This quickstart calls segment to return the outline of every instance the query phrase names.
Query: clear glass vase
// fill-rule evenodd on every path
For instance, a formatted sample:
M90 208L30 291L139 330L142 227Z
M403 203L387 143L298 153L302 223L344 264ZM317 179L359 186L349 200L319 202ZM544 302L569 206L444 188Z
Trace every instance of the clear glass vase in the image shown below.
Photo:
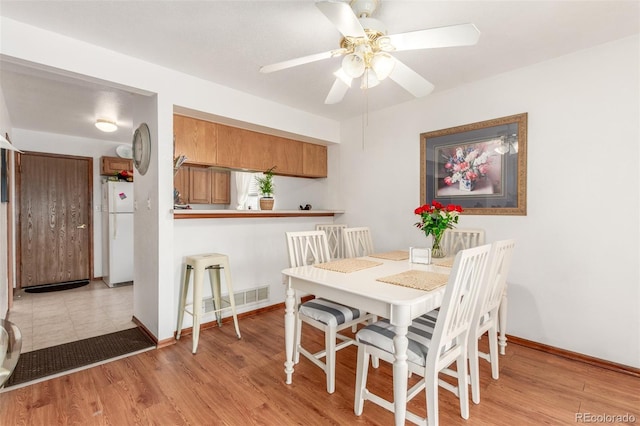
M446 253L443 247L442 248L441 240L443 236L443 232L439 234L433 234L432 237L432 243L431 254L432 258L444 258L446 255Z

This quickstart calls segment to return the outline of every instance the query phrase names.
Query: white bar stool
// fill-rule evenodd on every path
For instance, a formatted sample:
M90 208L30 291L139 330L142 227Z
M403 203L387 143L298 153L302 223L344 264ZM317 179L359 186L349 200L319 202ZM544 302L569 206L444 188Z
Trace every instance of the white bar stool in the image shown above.
M232 311L233 319L237 336L241 338L235 306L235 299L233 291L228 256L223 254L212 253L187 256L185 261L186 265L185 276L181 288L176 339L180 338L185 311L193 317L193 344L192 353L196 353L199 338L200 326L200 320L202 313L202 295L205 270L209 270L210 283L213 303L218 325L222 326L221 312L228 309ZM227 288L229 296L229 302L230 306L222 308L220 276L220 269L224 269ZM195 272L194 277L193 302L187 305L186 301L190 282L191 270Z

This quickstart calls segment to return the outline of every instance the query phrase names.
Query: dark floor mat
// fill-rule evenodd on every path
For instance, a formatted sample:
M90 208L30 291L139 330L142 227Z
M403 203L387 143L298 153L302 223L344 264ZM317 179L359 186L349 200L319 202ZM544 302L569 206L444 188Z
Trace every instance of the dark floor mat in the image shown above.
M93 364L102 361L155 346L155 343L138 327L65 344L24 353L20 355L15 370L5 385L5 388L77 368Z
M42 293L47 292L60 291L77 288L89 284L90 280L76 280L78 281L73 281L58 283L39 285L38 286L24 287L24 291L28 293Z

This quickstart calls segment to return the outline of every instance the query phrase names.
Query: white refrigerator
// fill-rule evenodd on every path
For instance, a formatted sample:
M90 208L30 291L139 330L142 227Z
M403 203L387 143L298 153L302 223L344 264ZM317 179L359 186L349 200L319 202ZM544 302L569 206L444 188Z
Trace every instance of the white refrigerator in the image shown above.
M130 284L133 280L133 260L134 202L133 198L134 184L130 182L116 182L108 181L103 184L102 193L103 239L103 280L108 286L113 287L118 284Z

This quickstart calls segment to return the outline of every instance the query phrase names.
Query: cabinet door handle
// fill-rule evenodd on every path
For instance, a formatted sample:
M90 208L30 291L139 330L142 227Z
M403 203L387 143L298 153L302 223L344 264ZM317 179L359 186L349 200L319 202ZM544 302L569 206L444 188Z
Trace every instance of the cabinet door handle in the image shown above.
M86 228L86 224L80 224L82 225L79 225L78 224L77 229L84 229Z

